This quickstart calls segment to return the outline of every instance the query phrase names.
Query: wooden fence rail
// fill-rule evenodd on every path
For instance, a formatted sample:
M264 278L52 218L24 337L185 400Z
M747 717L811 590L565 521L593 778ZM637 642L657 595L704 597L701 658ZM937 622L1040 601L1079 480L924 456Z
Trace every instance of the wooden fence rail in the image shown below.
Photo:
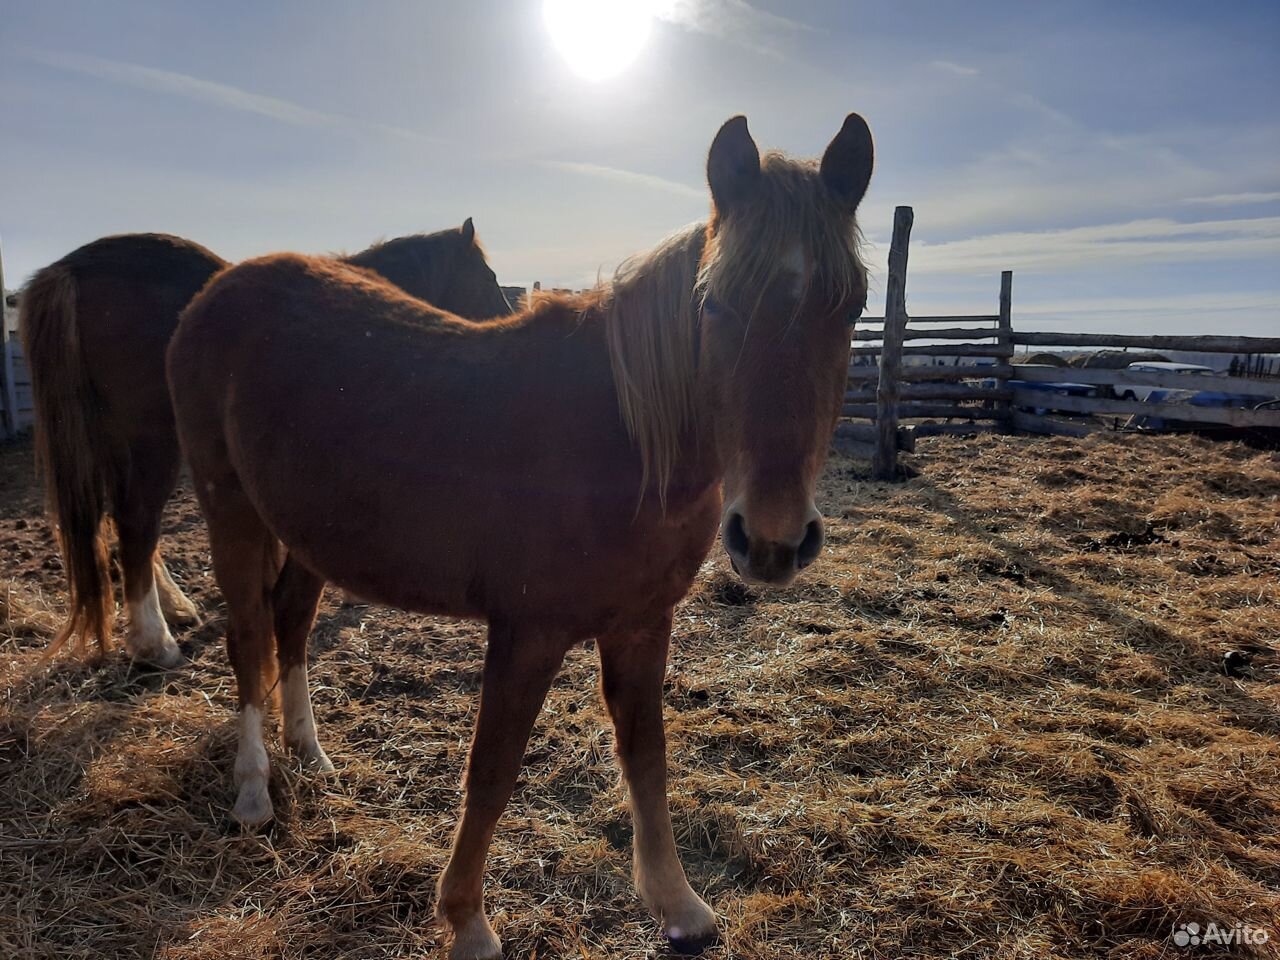
M897 475L897 452L913 449L917 437L983 429L1082 436L1099 429L1112 429L1123 420L1140 426L1164 420L1189 425L1280 430L1280 403L1267 403L1280 395L1280 380L1261 375L1274 366L1266 354L1280 354L1280 337L1138 335L1015 330L1012 315L1012 271L1002 272L997 314L908 317L905 307L907 265L913 213L910 207L896 207L883 317L862 317L853 333L847 386L838 436L856 453L873 459L875 477L888 480ZM1062 367L1016 363L1019 347L1137 348L1141 350L1233 354L1230 376L1173 371ZM1199 392L1209 392L1202 405L1175 401ZM1181 392L1173 398L1158 394L1141 400L1151 389Z
M23 358L20 343L15 333L12 312L5 302L2 252L0 252L0 440L10 439L33 424L33 400L30 376Z
M1264 398L1275 397L1280 390L1280 384L1277 380L1238 376L1211 375L1168 371L1144 371L1089 368L1046 368L1033 365L1021 365L1017 377L1021 382L1050 383L1068 381L1073 383L1103 386L1148 386L1173 390L1219 390L1227 393Z
M1148 336L1108 334L1051 332L1014 332L1013 343L1017 345L1102 347L1131 347L1149 350L1164 350L1243 354L1280 353L1280 338L1231 336Z

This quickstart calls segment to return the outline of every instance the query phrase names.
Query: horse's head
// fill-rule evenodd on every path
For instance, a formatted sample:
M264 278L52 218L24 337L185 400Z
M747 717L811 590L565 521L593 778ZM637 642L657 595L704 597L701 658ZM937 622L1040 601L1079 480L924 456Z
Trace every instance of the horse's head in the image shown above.
M851 113L817 165L769 153L762 160L743 117L732 118L719 130L708 155L707 172L714 208L698 273L697 297L701 307L697 385L699 409L707 413L725 479L721 537L739 575L751 581L785 585L818 556L824 543L822 519L814 503L815 488L842 404L850 352L850 326L866 302L866 272L858 256L855 211L867 188L874 161L870 131L862 117Z
M506 299L482 248L476 239L475 229L471 217L456 231L449 231L454 254L448 266L447 293L433 301L435 305L464 317L483 318L510 315L514 310Z

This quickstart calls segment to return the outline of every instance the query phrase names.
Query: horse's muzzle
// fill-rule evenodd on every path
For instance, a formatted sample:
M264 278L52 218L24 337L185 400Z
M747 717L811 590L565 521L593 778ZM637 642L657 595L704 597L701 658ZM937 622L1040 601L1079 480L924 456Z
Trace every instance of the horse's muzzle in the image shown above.
M725 511L721 529L722 541L734 569L744 581L780 586L789 585L801 570L813 563L821 552L824 541L822 519L812 507L807 522L793 540L752 537L747 519L739 509L732 506Z

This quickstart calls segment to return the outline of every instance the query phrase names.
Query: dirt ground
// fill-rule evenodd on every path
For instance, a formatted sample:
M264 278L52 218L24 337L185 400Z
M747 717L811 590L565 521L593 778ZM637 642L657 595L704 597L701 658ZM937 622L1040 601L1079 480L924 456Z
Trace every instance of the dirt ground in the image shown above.
M835 457L821 487L830 551L790 590L758 593L740 586L717 550L679 614L666 698L675 824L691 882L722 915L723 943L706 954L712 960L818 960L822 958L1148 958L1214 954L1280 956L1280 455L1191 438L1095 437L1084 440L981 437L921 441L914 480L893 487L869 482L864 464ZM0 956L29 958L435 957L443 937L432 916L433 888L451 837L482 659L481 627L325 599L313 641L313 686L321 738L340 771L333 779L304 775L277 749L272 787L278 820L265 834L244 834L230 822L235 701L203 526L188 489L170 507L164 543L171 568L208 617L178 637L190 663L167 673L132 669L119 651L95 668L65 657L41 668L46 628L63 608L62 580L32 472L29 446L0 448L0 684ZM630 884L629 820L596 687L594 652L575 649L547 702L488 866L489 911L511 958L658 957L666 951ZM1271 943L1222 950L1175 946L1180 924L1264 929Z

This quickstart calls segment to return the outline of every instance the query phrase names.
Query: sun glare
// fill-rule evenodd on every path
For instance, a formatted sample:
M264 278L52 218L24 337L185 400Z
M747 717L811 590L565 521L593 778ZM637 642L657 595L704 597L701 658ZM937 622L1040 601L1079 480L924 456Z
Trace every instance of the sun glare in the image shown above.
M595 81L607 79L621 73L638 57L648 38L656 5L655 0L545 0L543 7L544 20L554 45L574 72L585 79Z

